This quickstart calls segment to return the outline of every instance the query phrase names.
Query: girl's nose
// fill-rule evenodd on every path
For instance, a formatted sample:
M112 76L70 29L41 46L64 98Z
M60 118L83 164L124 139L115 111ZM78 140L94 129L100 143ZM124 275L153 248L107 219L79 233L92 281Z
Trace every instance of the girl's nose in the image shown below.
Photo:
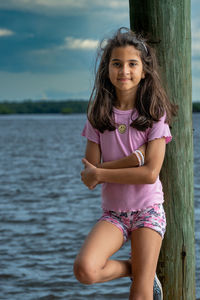
M120 70L121 74L124 74L125 75L130 73L129 66L125 65L123 65Z

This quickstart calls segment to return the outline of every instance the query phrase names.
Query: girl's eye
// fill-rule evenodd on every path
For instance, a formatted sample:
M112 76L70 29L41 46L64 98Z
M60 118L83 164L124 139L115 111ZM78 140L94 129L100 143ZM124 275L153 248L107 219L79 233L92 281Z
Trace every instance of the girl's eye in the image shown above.
M132 62L133 63L130 63L131 68L132 67L137 65L137 64Z
M114 61L113 66L118 67L120 66L120 63L116 62L115 63Z
M113 62L112 66L113 64L113 66L118 68L121 67L121 63L117 62ZM130 67L134 67L138 64L134 62L130 62L129 65Z

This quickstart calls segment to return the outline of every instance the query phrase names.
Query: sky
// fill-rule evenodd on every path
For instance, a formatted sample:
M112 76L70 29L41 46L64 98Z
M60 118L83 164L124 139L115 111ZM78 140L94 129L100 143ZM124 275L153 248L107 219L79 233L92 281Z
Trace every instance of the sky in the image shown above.
M91 91L94 77L94 64L96 55L96 51L99 41L110 36L118 28L122 26L130 27L129 20L129 0L66 0L0 0L0 84L1 88L0 97L0 101L8 100L9 101L15 100L19 101L29 99L35 100L40 99L50 100L83 99L88 99ZM193 91L193 101L200 100L200 0L191 0L192 8L192 69Z

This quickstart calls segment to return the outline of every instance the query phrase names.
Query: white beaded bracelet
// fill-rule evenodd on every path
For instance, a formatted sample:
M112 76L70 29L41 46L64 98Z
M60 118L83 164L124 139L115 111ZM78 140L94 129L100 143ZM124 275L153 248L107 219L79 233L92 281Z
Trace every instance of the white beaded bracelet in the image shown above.
M137 153L140 154L141 158L142 162L141 160L141 165L144 165L144 157L141 151L140 150L136 150Z
M142 162L139 154L136 152L137 150L133 152L136 156L138 160L139 166L143 165L142 164Z

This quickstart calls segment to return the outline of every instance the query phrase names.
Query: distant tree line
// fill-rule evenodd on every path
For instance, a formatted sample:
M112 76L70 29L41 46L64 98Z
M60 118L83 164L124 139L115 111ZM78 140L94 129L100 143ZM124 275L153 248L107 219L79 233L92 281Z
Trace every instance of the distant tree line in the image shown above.
M88 101L84 100L68 100L64 101L42 100L38 101L26 100L27 101L19 102L7 102L9 101L0 102L0 114L53 114L58 113L62 114L81 113L86 113L87 109ZM200 112L200 102L193 102L193 112Z
M193 102L193 112L200 112L200 102Z
M88 101L80 100L55 101L47 100L34 101L30 100L25 100L27 101L19 102L11 102L5 101L0 103L0 114L51 114L60 113L64 114L79 113L86 113L87 109Z

